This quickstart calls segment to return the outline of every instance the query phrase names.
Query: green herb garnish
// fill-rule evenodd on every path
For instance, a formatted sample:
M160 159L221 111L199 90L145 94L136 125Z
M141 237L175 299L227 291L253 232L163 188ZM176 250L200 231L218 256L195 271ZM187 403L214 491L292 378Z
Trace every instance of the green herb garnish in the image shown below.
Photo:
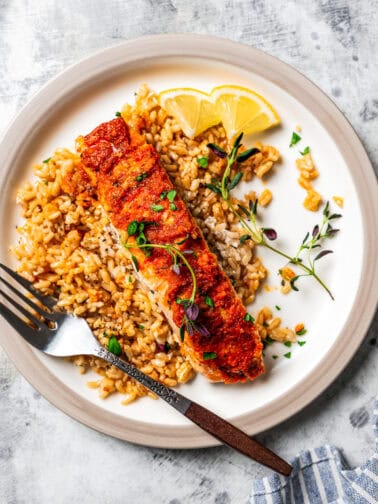
M339 230L332 227L330 221L339 218L341 214L330 214L328 201L323 210L323 223L314 227L312 234L308 233L294 256L288 254L271 245L271 241L277 239L277 232L271 228L260 228L257 223L257 211L258 201L249 201L248 207L241 204L234 205L229 192L241 181L240 172L230 181L231 170L235 165L239 165L260 151L255 148L250 149L239 154L243 134L241 133L235 141L230 152L228 153L215 144L209 143L208 147L214 154L227 161L221 180L213 179L211 184L205 184L206 187L221 197L227 204L229 208L238 219L245 233L239 240L243 244L247 239L251 239L257 244L265 247L286 259L291 264L303 270L302 274L295 275L290 281L291 288L295 291L299 290L295 282L301 277L312 276L326 291L332 299L334 299L330 290L317 274L315 270L315 262L333 251L327 250L322 250L314 258L312 255L313 249L321 247L323 240L334 236ZM306 251L306 264L300 255ZM283 278L281 284L285 283ZM295 134L300 139L299 135Z
M300 341L297 341L297 344L300 346L302 346L306 344L306 341L302 341L304 340Z
M164 199L167 195L167 192L169 191L164 190L166 191L162 191L160 195L160 199Z
M51 157L48 158L44 160L43 159L43 163L48 163L51 159Z
M295 132L293 132L292 135L289 147L291 147L296 144L301 140L301 136L299 135Z
M177 194L176 190L170 190L167 194L167 198L169 202L173 203L174 200Z
M281 307L277 305L275 305L276 310L280 311L281 309Z
M207 295L206 294L205 301L205 302L209 307L214 308L214 306L215 306L213 301L211 297Z
M284 344L285 346L290 348L292 345L293 344L289 341L288 341L284 342Z
M217 358L217 356L215 352L203 352L203 359L206 360L211 360Z
M123 245L127 249L139 248L148 256L153 248L163 249L172 257L172 270L179 275L183 266L187 268L192 278L192 289L190 297L187 299L176 298L176 303L184 306L184 314L183 321L180 327L180 337L183 341L186 329L190 336L196 331L204 336L209 337L210 333L204 325L197 320L199 316L199 307L195 302L197 291L197 279L195 273L186 256L194 252L190 250L181 251L178 246L184 242L187 238L178 243L172 244L155 244L149 242L143 232L145 226L152 223L133 221L137 225L132 227L131 231L136 233L136 243L128 243L128 239ZM138 264L135 256L131 255L131 259L138 272Z
M278 357L278 355L272 355L272 357L275 361Z
M137 328L141 330L145 329L144 328L144 325L140 324L137 324Z
M208 163L209 161L208 157L199 157L201 158L197 158L197 162L201 167L206 168L208 167Z
M117 111L115 114L116 117L121 117L121 112Z
M255 321L254 317L248 313L247 313L244 318L245 321L252 323L256 322Z
M174 211L177 210L177 205L176 207L175 203L170 203L169 206L170 210Z
M165 208L162 205L158 204L152 204L151 207L152 210L156 212L159 212L163 210Z
M246 234L244 235L243 235L239 238L240 244L244 244L245 242L246 241L251 239L251 236Z
M133 279L130 275L128 278L128 282L131 283L133 283Z
M137 221L132 221L128 226L127 231L129 236L132 236L136 234L138 230L139 226L139 222Z
M137 259L134 255L131 255L131 259L137 272L139 271L139 265Z
M146 177L147 179L148 173L145 172L137 176L135 180L138 182L140 182L144 180Z
M109 340L107 345L107 349L114 354L118 356L121 355L122 351L121 346L117 339L114 335L112 335Z
M307 145L303 151L300 151L300 154L303 156L309 153L310 151L310 147L308 146Z
M282 356L286 357L284 358L290 359L291 357L291 352L288 352Z

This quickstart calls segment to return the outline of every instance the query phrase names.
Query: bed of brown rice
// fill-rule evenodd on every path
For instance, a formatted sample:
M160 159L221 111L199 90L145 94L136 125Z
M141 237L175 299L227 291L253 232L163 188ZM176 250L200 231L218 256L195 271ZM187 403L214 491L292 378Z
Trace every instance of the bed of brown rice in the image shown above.
M19 262L19 270L43 292L55 295L61 308L86 318L99 341L106 346L110 336L115 335L128 359L145 373L171 387L189 380L195 375L190 364L181 356L170 328L156 303L142 287L134 276L132 267L112 233L107 215L99 204L75 199L64 192L63 181L80 161L77 154L66 149L58 149L49 160L35 167L37 181L26 185L18 192L18 200L23 209L24 224L18 228L21 240L13 250ZM222 126L213 127L192 141L184 136L178 124L160 108L156 94L143 84L136 97L135 104L125 106L121 114L127 122L135 125L143 131L148 142L153 144L159 152L163 164L204 233L206 238L243 301L246 305L254 301L256 292L268 274L251 240L240 246L239 239L242 233L233 215L204 184L220 174L223 168L223 160L214 157L206 145L211 141L228 149L225 132ZM97 381L87 383L90 387L99 389L100 396L104 398L115 391L125 394L123 403L128 404L137 398L151 393L117 369L97 358L80 356L72 359L82 373L91 368L101 375ZM265 306L255 316L262 338L270 337L278 341L295 341L296 336L293 330L281 326L281 319L273 316L272 311ZM258 144L261 152L250 161L244 171L244 180L251 180L254 176L263 177L279 159L279 153L274 147ZM262 206L269 204L272 198L270 191L266 190L258 196L252 191L245 199L258 199ZM198 157L209 157L209 165L205 170L197 162Z

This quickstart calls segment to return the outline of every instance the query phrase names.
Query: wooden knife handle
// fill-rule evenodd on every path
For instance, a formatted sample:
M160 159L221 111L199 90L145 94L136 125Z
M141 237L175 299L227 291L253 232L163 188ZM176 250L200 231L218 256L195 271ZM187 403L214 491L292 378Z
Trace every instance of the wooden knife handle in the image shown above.
M247 456L260 463L285 476L289 476L293 467L277 455L222 418L196 403L192 402L185 414L190 420L219 440Z

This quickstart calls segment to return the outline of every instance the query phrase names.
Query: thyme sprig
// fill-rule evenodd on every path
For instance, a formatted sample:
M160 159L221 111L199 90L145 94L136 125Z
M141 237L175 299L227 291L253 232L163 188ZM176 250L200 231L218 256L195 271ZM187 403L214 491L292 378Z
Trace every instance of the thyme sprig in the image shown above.
M237 218L246 233L239 238L241 244L250 239L257 244L265 247L286 259L289 263L302 269L302 274L294 274L290 279L290 284L293 290L299 291L296 282L300 277L311 276L323 287L332 299L334 298L330 290L324 282L315 271L315 262L333 251L323 250L314 257L312 255L313 249L321 247L324 239L333 237L338 231L331 226L330 221L341 217L341 214L330 214L328 201L324 207L322 224L315 226L311 234L307 233L294 257L273 246L270 242L278 238L277 232L272 228L260 227L257 222L257 198L254 202L250 201L247 207L241 204L235 205L229 193L241 182L243 175L240 165L261 151L256 148L252 148L239 153L243 134L242 132L235 141L230 152L227 152L216 144L210 143L206 146L217 156L226 160L226 166L221 180L213 179L211 184L206 184L207 187L222 198ZM231 172L233 168L237 169L235 176L231 179ZM306 258L300 257L305 250L307 251Z
M200 313L199 307L196 303L196 296L198 291L196 273L185 256L195 252L191 250L186 250L182 251L177 247L183 244L187 238L176 243L172 244L157 244L149 242L144 233L145 227L151 223L146 222L132 221L128 227L128 237L123 246L128 249L138 248L143 250L148 257L153 249L164 249L172 258L172 270L179 276L181 272L181 266L185 266L188 270L191 276L192 282L192 288L190 297L186 299L177 298L176 303L184 306L184 314L183 321L180 327L180 337L182 342L184 339L185 329L191 337L195 330L202 335L207 337L211 335L206 327L198 321ZM138 272L138 263L135 256L131 255L132 261ZM129 236L135 236L135 243L128 243Z

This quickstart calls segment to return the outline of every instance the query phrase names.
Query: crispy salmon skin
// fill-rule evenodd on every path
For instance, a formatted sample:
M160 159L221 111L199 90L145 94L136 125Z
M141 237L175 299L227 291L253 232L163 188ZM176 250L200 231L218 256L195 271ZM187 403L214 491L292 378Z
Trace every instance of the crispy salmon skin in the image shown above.
M86 185L90 184L122 240L136 247L129 250L134 257L133 261L140 279L154 295L175 331L183 355L187 357L195 369L214 382L235 383L254 379L265 371L262 354L263 347L255 325L246 317L247 313L230 282L218 263L215 255L210 251L199 227L194 220L182 199L174 192L174 187L160 161L158 153L153 146L146 143L144 137L128 126L121 117L99 126L86 136L77 138L77 148L81 156ZM199 307L198 325L207 329L186 332L182 342L177 329L183 325L185 309L180 300L190 298L194 282L189 269L182 263L173 270L171 253L163 248L150 248L147 254L145 249L138 248L134 236L128 236L129 224L134 223L143 223L143 231L148 243L159 245L173 244L186 258L195 274L197 285L195 302ZM169 192L173 198L167 198Z

